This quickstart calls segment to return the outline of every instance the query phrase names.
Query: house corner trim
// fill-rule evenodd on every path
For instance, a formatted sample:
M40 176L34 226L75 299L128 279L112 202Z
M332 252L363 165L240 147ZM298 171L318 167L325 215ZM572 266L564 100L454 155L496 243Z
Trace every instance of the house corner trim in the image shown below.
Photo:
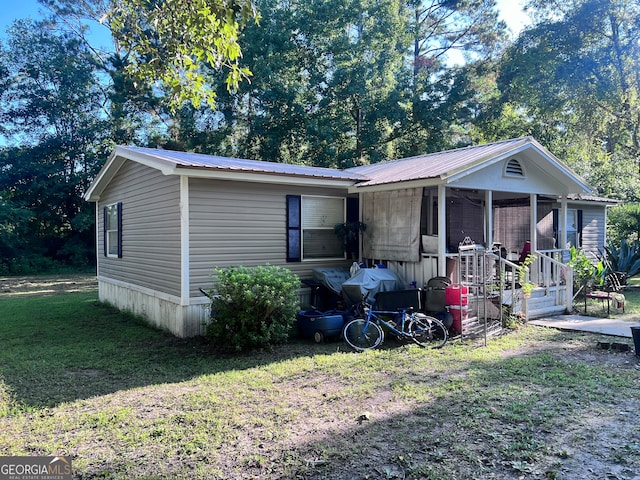
M189 241L189 177L185 175L180 176L180 233L181 237L180 241L181 249L180 257L181 267L181 296L181 306L188 306L190 301L190 294Z

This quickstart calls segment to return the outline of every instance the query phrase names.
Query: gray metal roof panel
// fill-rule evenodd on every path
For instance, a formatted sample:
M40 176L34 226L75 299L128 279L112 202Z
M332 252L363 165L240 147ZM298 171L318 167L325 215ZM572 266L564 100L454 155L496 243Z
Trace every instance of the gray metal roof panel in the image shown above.
M476 163L508 153L533 142L530 136L505 141L475 146L471 146L447 151L417 156L391 161L351 168L346 171L366 177L369 179L358 186L367 186L435 178L444 178Z
M264 161L241 159L159 149L136 147L121 147L127 150L172 164L177 168L201 168L225 171L267 174L274 174L356 181L361 181L367 179L356 172L351 172L328 168L288 164Z

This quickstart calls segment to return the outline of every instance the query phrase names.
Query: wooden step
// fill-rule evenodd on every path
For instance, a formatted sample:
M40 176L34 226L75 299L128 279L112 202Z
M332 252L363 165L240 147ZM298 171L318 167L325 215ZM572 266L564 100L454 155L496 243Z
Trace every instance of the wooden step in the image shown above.
M540 318L557 316L566 313L566 306L549 306L549 307L530 309L528 310L527 315L528 320L536 319Z

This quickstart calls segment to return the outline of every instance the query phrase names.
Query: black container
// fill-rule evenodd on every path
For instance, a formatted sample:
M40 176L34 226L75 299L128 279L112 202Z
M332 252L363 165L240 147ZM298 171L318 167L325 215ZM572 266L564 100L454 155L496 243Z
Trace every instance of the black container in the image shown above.
M636 356L640 356L640 326L630 326L634 343L635 350L635 354Z

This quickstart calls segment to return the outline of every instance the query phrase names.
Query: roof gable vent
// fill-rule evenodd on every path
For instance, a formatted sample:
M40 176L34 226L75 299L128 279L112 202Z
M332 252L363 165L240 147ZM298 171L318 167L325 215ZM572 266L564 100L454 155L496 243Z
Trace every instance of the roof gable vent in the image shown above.
M505 176L513 177L517 177L524 178L525 174L524 169L521 163L517 159L513 158L506 163L504 172Z

